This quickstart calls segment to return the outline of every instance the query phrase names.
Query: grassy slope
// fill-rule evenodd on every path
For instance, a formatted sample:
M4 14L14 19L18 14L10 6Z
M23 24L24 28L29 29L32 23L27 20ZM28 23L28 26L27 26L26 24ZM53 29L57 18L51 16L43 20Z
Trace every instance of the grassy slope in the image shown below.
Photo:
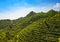
M17 40L18 38L20 42L49 42L47 41L52 42L57 42L58 38L60 35L60 14L57 14L52 17L50 17L46 19L44 18L45 19L40 19L34 22L22 30L18 33L17 33L16 37L17 35ZM48 28L45 22L47 22L49 26Z

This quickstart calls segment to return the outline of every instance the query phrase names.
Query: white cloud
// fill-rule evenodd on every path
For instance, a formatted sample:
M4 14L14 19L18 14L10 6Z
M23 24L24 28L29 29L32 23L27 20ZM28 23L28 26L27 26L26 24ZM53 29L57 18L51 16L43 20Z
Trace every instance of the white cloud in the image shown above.
M52 8L44 7L19 7L15 8L12 8L12 9L1 13L0 11L0 20L3 19L11 19L11 20L15 19L26 16L30 11L40 12L43 11L45 12L51 9Z
M60 8L60 3L57 3L53 6L56 8Z
M0 19L12 19L10 20L16 19L20 17L24 17L25 16L31 11L35 9L34 7L27 8L25 7L21 7L19 8L13 9L9 11L3 12L5 13L0 13Z

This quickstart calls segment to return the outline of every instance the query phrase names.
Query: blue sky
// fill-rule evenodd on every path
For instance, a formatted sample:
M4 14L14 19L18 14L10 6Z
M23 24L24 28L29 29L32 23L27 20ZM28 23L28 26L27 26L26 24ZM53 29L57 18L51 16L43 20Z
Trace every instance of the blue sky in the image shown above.
M60 0L0 0L0 19L12 19L10 20L16 19L20 17L24 17L25 16L31 11L39 12L44 11L45 12L51 9L58 10L60 10Z

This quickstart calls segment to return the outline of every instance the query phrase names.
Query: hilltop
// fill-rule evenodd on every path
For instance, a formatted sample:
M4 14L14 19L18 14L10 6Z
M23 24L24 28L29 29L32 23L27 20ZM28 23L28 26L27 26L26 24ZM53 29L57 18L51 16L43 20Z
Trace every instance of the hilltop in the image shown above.
M0 42L58 42L58 38L60 38L60 11L56 11L52 9L47 12L46 13L42 12L36 13L33 11L30 12L27 16L18 18L19 19L13 20L8 20L10 19L4 20L0 20Z

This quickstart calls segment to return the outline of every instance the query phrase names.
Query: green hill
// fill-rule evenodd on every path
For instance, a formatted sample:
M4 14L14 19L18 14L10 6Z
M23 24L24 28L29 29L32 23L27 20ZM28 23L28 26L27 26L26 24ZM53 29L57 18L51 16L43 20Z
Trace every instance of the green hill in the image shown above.
M47 11L49 12L43 13L45 12L36 13L32 11L25 17L22 17L18 19L14 20L0 20L0 42L58 42L59 41L58 38L60 38L60 12L59 11L55 11L51 9L52 10Z

